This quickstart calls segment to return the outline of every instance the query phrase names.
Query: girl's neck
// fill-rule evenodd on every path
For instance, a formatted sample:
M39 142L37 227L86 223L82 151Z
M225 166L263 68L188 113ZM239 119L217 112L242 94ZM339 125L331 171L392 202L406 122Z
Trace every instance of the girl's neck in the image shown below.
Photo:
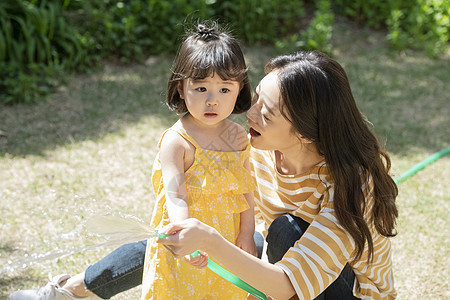
M197 122L191 115L187 114L180 119L180 121L182 126L191 137L198 143L201 148L209 150L220 151L232 151L241 150L239 145L234 145L237 144L223 138L226 134L227 130L232 131L231 127L233 123L230 120L226 119L213 125L205 124L201 122Z
M286 149L282 151L278 150L275 151L275 160L277 169L279 173L286 175L295 175L302 174L311 169L316 165L324 160L323 156L319 154L314 144L301 144L301 148L297 147L290 149Z

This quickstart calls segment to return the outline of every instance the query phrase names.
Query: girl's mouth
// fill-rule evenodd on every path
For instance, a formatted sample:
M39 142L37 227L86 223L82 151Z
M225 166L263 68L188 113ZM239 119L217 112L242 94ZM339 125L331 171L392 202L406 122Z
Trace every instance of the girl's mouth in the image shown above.
M251 127L250 126L249 132L251 137L256 137L261 135L260 133L255 130Z
M211 112L206 112L208 113L204 113L204 116L207 118L212 118L217 116L217 113Z

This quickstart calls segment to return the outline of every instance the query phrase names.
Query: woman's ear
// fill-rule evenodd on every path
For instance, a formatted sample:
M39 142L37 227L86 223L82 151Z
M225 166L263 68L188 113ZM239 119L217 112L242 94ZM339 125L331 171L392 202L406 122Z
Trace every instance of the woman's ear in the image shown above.
M299 134L298 136L300 141L301 141L302 144L310 144L314 143L310 140L306 138Z
M184 99L183 85L182 81L179 81L177 85L177 90L179 94L181 99Z

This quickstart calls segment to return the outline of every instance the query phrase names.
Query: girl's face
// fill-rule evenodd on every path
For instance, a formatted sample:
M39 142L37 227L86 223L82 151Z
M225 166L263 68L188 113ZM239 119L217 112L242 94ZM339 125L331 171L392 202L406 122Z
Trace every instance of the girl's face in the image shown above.
M284 118L280 111L280 106L281 96L278 81L278 76L276 70L265 76L260 82L256 89L253 101L252 106L247 113L248 122L250 127L251 145L257 149L268 150L278 150L282 152L293 147L298 147L301 143L298 135L293 133L292 126L288 120Z
M206 125L215 125L227 118L234 110L235 104L240 91L240 83L236 81L226 80L221 79L219 75L214 75L198 80L190 78L183 80L182 84L179 84L178 91L182 99L184 99L187 109L194 119L203 123Z

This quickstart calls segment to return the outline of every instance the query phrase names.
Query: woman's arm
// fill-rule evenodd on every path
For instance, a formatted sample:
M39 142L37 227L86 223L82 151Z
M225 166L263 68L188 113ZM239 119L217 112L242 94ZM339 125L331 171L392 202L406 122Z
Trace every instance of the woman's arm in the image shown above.
M166 239L158 239L158 243L163 244L166 248L170 250L175 257L179 258L191 253L199 249L208 253L210 257L218 261L224 265L226 269L257 289L277 299L288 299L295 295L295 291L288 277L281 268L261 260L242 250L225 239L213 228L195 219L188 219L184 221L176 224L170 224L160 232L170 234Z
M189 213L187 201L187 193L184 173L185 161L185 148L183 144L184 140L176 132L168 131L164 136L161 142L160 151L160 160L163 180L165 191L166 203L170 220L172 222L179 222L188 218L189 218Z

